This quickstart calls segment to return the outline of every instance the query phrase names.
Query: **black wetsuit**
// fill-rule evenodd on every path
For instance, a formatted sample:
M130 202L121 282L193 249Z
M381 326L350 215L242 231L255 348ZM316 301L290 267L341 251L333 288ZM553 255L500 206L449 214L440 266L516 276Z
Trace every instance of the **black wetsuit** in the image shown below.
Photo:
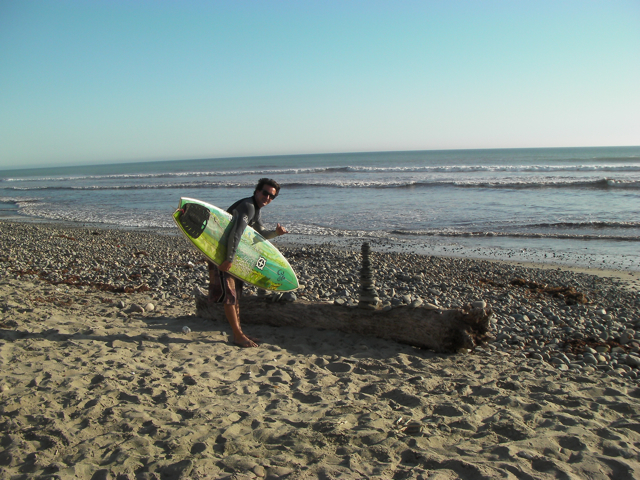
M227 253L226 260L232 263L243 233L246 227L249 226L253 228L265 238L269 239L277 237L277 230L270 231L266 230L261 220L260 209L256 204L253 196L238 201L228 208L227 212L233 215L232 224L227 243Z

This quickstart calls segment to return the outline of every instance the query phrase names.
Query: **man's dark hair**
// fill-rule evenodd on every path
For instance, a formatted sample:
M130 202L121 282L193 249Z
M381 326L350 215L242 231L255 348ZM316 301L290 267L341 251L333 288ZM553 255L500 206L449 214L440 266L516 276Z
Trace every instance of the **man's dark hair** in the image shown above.
M281 187L280 187L279 183L272 179L266 178L261 178L258 182L258 183L255 189L254 193L257 192L261 191L265 185L267 185L273 187L276 191L276 196L278 195Z

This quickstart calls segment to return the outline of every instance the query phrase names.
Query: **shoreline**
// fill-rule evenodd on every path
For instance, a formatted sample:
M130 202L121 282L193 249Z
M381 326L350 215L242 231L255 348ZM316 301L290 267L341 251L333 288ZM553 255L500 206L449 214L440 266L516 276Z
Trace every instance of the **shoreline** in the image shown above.
M538 261L514 260L457 255L446 253L415 253L421 256L429 256L476 261L486 261L501 264L548 270L559 270L567 272L578 273L619 280L629 292L640 293L640 270L589 267L560 263ZM329 246L337 249L358 251L365 240L370 243L373 250L381 250L398 253L410 251L411 245L407 245L405 240L397 239L382 239L378 237L344 237L318 236L295 234L276 239L274 244L292 248L303 248L307 246ZM0 218L0 226L4 223L28 224L41 226L54 229L94 229L110 231L136 232L155 235L181 237L177 230L160 228L120 227L102 224L80 224L76 222L54 222L44 219L35 219L30 216L20 220ZM289 240L292 236L298 240Z
M16 480L37 477L143 479L186 478L198 479L433 478L491 479L496 478L640 478L640 331L639 300L620 279L585 273L478 260L375 251L371 255L379 297L393 308L409 308L415 301L436 304L442 309L456 308L471 301L484 301L493 309L492 334L496 339L465 354L442 354L372 337L318 329L245 325L245 332L262 340L259 349L243 349L232 346L229 325L196 317L192 289L207 287L207 268L182 237L136 231L0 222L0 434L0 477ZM304 286L298 297L317 302L352 303L358 288L360 238L350 251L327 245L281 246Z
M416 253L410 250L411 245L407 245L401 241L396 242L397 239L381 239L377 237L331 237L295 234L277 238L272 242L281 248L298 249L309 247L327 248L358 252L363 242L370 243L372 251L379 253L403 253L415 255L421 257L431 257L449 259L455 259L472 262L485 262L545 270L556 270L573 273L590 275L617 280L632 291L640 290L640 272L618 269L591 267L584 267L577 265L568 265L560 263L497 259L449 254ZM120 232L165 237L171 237L182 238L177 230L160 228L118 227L102 224L79 224L75 222L53 222L43 219L36 219L32 221L21 221L9 220L0 218L0 225L30 225L53 230L85 231L94 230L116 233ZM297 240L290 240L290 237L297 237Z
M451 238L452 244L441 244L433 243L434 239L446 239L447 237L408 238L401 236L392 236L386 237L361 235L347 236L315 235L292 233L275 242L293 247L302 247L306 245L330 245L336 248L349 248L358 250L363 241L368 241L372 247L388 252L412 252L419 255L467 259L471 260L504 262L508 264L545 268L560 268L564 270L618 278L628 283L630 287L640 289L640 263L634 264L634 260L623 260L625 255L608 258L602 255L569 254L561 253L556 256L551 257L541 251L537 253L535 248L516 248L512 246L498 246L487 245L487 241L494 241L490 238L476 238L477 243L470 245L455 242L469 243L469 238L456 236ZM129 227L99 223L86 223L67 221L56 221L14 214L0 218L0 222L33 224L47 226L54 228L93 228L103 230L137 231L162 235L180 235L173 227Z
M494 262L500 264L519 266L526 268L537 268L547 270L559 270L576 273L581 273L620 280L631 291L640 291L640 270L606 269L594 267L584 267L577 265L569 265L550 261L546 262L538 262L475 257L460 255L424 253L417 253L415 255L468 260L482 262ZM395 242L389 238L382 241L376 237L363 237L345 238L321 237L308 237L310 241L302 242L290 241L285 237L276 241L292 248L299 248L310 245L327 246L346 250L350 249L358 251L363 241L370 241L372 250L380 249L381 245L385 252L406 253L411 253L405 244L401 243L392 246Z

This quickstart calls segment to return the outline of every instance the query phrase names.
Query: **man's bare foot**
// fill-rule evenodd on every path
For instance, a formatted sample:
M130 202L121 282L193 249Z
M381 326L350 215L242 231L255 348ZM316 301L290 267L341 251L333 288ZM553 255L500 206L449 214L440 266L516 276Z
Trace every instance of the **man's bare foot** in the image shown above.
M250 338L246 336L244 336L239 339L238 340L234 339L234 344L243 348L259 347L257 346L259 346L255 341Z

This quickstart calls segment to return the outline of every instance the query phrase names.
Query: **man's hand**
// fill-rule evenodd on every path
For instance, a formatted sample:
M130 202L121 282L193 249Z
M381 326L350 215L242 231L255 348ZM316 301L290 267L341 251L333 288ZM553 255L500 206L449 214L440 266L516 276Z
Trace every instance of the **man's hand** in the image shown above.
M281 226L278 222L276 229L277 234L279 235L283 235L287 233L288 233L288 231L285 227Z
M219 270L224 272L228 272L232 265L232 262L225 260L218 268Z

